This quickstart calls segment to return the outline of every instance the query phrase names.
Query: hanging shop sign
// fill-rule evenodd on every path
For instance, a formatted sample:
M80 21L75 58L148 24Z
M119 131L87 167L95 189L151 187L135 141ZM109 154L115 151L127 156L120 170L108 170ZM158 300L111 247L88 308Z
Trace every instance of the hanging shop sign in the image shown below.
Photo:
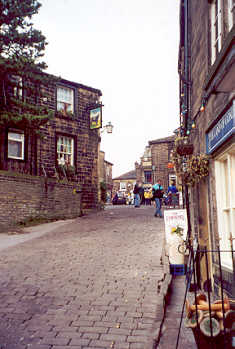
M211 154L214 151L222 144L232 135L235 134L235 100L232 105L213 127L206 135L206 146L207 154Z
M183 265L184 263L184 254L179 252L179 248L184 246L184 242L186 239L188 226L187 221L187 214L185 209L181 209L177 210L165 210L164 213L165 228L166 246L166 253L169 257L170 264Z
M186 239L188 227L187 218L187 214L186 209L179 209L175 210L165 210L164 213L165 231L166 243L169 243L173 238L176 235L181 236L183 240L187 240Z
M102 127L102 108L100 107L96 107L98 108L92 109L90 111L90 129L98 129Z

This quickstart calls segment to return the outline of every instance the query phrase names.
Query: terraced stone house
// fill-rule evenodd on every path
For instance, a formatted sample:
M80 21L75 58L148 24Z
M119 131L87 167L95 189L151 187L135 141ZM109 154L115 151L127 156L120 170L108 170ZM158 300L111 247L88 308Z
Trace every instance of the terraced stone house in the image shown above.
M82 190L82 208L96 207L98 198L98 155L100 138L99 129L90 129L90 109L100 106L101 91L97 89L64 79L58 79L55 84L44 87L44 97L35 102L42 106L46 104L55 115L46 125L40 127L40 136L22 127L0 127L0 219L3 226L40 216L53 218L75 217L80 211L77 193ZM24 98L24 87L22 83L18 89L17 94L18 98Z

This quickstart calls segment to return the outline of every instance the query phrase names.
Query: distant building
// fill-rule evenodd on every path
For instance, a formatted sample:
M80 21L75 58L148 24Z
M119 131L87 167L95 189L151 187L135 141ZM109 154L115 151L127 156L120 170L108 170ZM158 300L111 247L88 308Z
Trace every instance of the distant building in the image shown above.
M112 168L113 164L105 159L105 153L104 151L100 151L99 154L99 185L104 185L106 189L107 196L107 200L108 202L111 200L113 184L112 177Z
M131 191L132 191L136 182L136 170L133 170L113 179L113 193L115 193L119 191L124 192L122 193L126 194Z
M174 145L174 141L175 135L167 137L150 141L149 142L148 146L146 146L144 153L140 160L140 163L136 162L135 164L137 180L141 181L146 187L147 187L155 183L159 179L161 180L163 185L164 189L167 189L169 184L171 180L176 178L174 168L169 168L170 159L170 155Z

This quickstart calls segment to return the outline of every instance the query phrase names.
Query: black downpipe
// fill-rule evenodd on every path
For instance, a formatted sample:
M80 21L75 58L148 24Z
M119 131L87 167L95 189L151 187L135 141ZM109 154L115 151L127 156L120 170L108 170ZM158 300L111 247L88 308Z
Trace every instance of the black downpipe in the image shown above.
M186 132L188 128L189 114L189 76L190 78L189 69L189 0L184 0L184 74L186 82L185 84L184 82L184 98L186 111L185 118L185 132ZM190 215L189 200L189 196L188 185L185 185L185 198L186 208L188 223L188 238L190 242L191 232L191 222Z

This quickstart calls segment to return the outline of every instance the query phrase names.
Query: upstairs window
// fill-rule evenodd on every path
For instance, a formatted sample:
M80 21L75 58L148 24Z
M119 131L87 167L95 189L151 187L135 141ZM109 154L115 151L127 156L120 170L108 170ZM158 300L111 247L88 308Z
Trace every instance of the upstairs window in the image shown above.
M212 4L211 5L211 52L211 63L212 65L215 61L217 56L221 49L222 45L222 8L221 4L222 0L214 0Z
M24 146L25 140L24 133L20 132L21 131L10 130L8 133L8 158L16 159L20 160L24 160Z
M66 115L68 112L73 113L74 111L74 90L69 88L63 87L57 87L57 111L59 111Z
M69 165L73 166L74 164L74 139L70 137L62 136L57 136L57 161L59 165Z
M152 183L152 172L150 171L145 171L144 173L145 179L145 183Z
M13 93L15 98L22 99L23 97L23 82L22 77L18 76L14 76L16 75L12 76L12 82L14 85L13 89Z

